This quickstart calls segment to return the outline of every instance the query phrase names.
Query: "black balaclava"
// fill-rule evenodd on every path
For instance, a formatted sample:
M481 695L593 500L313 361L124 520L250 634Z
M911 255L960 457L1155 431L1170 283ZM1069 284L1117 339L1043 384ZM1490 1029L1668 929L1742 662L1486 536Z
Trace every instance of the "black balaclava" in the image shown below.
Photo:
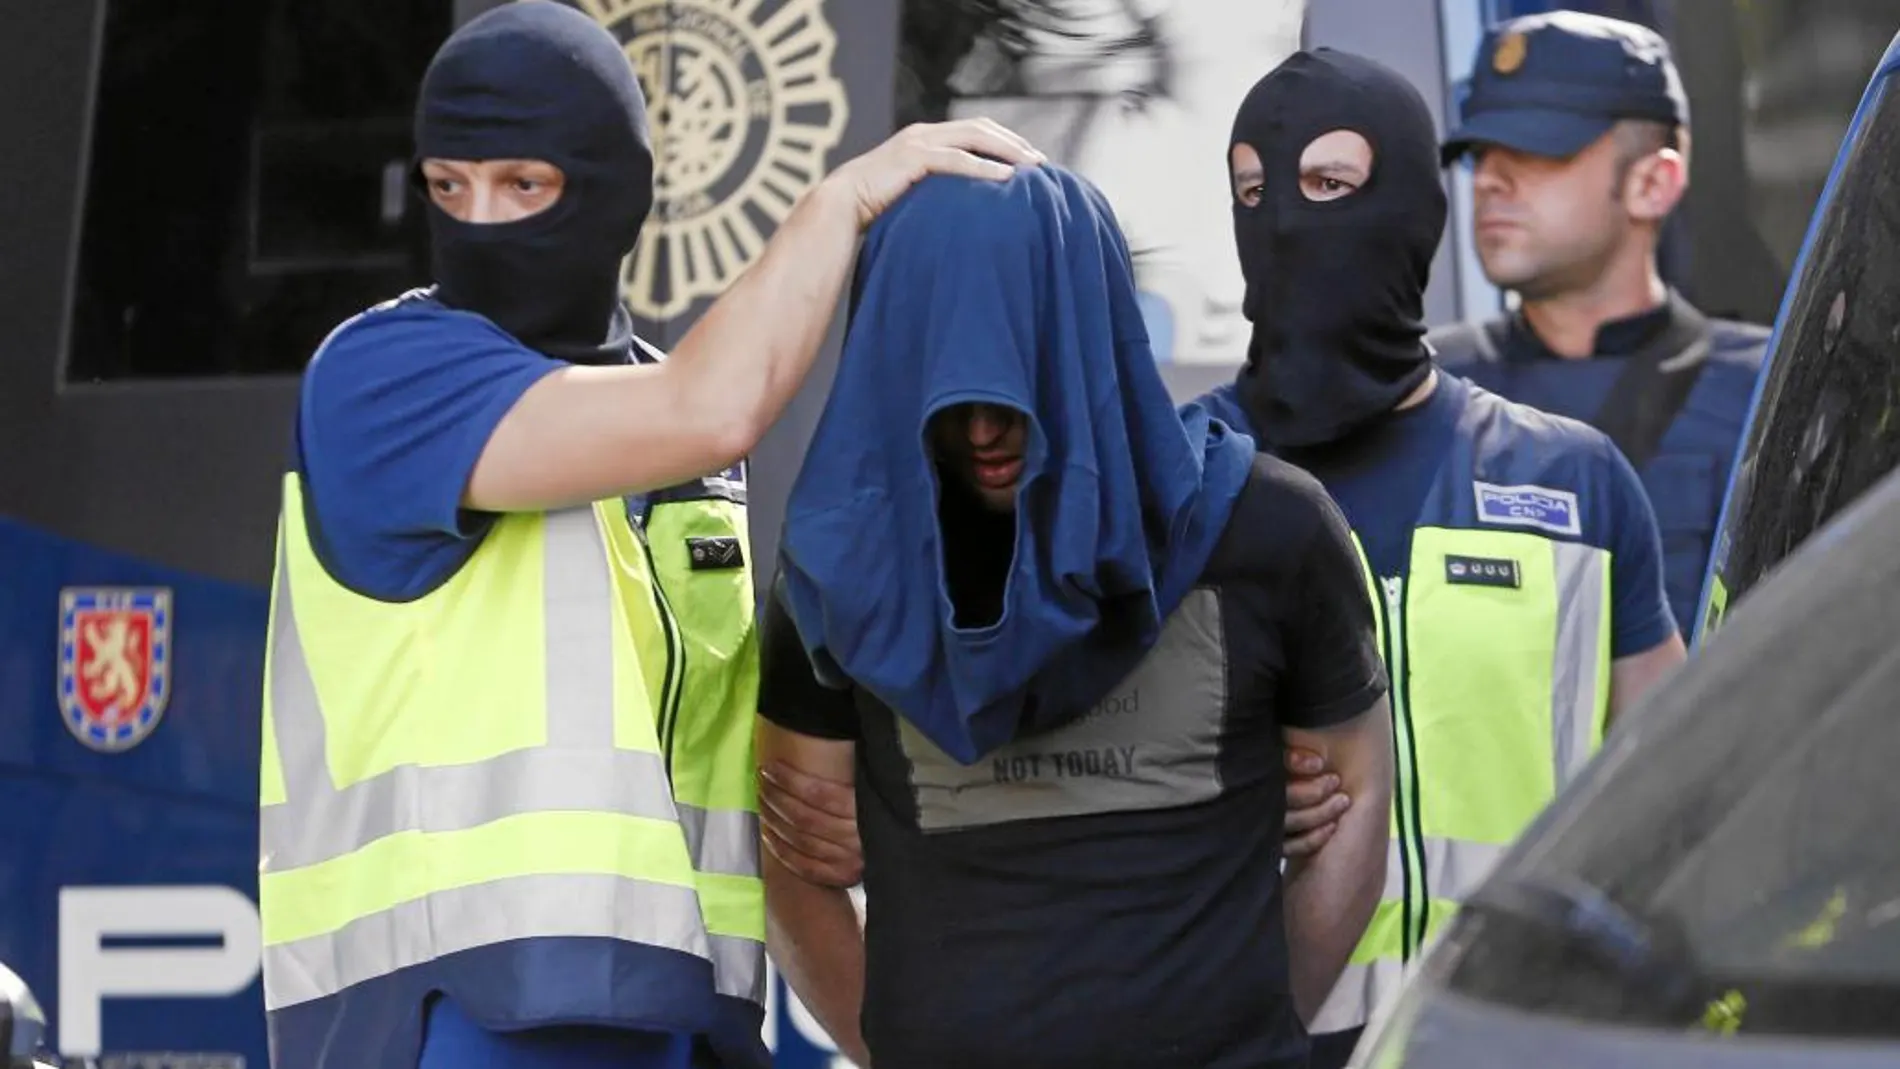
M1259 435L1274 446L1307 446L1338 440L1388 413L1424 380L1431 368L1423 342L1423 294L1447 214L1433 121L1421 96L1401 75L1368 59L1324 48L1295 54L1255 85L1239 108L1229 145L1246 143L1259 154L1265 175L1261 200L1255 207L1233 202L1237 246L1246 285L1244 313L1254 327L1246 365L1238 380L1240 396ZM1370 179L1357 190L1333 201L1311 202L1300 190L1299 165L1304 147L1323 134L1340 129L1358 132L1374 149Z
M526 219L496 224L463 224L429 203L433 269L443 303L485 316L526 344L546 354L586 364L627 360L633 325L620 297L620 270L653 204L653 163L645 101L629 60L612 36L587 15L551 0L516 0L485 13L457 30L435 56L422 82L414 127L418 157L462 160L537 159L557 165L565 175L564 191L554 206Z

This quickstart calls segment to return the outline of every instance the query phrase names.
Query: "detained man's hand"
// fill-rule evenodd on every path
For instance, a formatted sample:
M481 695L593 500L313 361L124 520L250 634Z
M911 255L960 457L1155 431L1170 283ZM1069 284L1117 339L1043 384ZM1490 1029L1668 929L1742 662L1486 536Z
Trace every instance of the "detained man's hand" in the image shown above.
M854 787L805 774L782 762L770 762L761 769L761 820L765 847L792 873L814 884L837 888L851 888L861 880L863 867L862 849L857 830Z
M1337 831L1337 822L1351 806L1351 799L1339 790L1340 781L1337 775L1326 770L1319 755L1306 750L1289 749L1286 754L1287 779L1284 856L1290 859L1309 856L1317 852Z
M875 148L841 165L825 180L849 191L856 203L860 228L866 227L918 181L932 172L998 180L1010 178L1014 165L1034 166L1046 162L1046 157L1018 135L988 118L977 118L930 124L911 124Z

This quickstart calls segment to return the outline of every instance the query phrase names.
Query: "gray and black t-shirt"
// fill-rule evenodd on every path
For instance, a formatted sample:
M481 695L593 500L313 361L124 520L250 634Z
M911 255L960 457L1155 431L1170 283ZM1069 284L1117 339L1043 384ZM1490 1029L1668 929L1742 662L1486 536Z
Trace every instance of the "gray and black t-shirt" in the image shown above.
M1173 1067L1212 1069L1305 1066L1306 1041L1289 993L1279 871L1284 803L1282 727L1323 728L1365 713L1387 689L1367 593L1345 520L1314 479L1287 464L1261 456L1196 589L1169 618L1159 643L1090 714L1053 732L1017 741L972 766L958 765L868 695L818 683L783 607L771 600L765 616L761 713L789 731L858 742L858 801L868 907L864 1035L878 1063L910 1069Z

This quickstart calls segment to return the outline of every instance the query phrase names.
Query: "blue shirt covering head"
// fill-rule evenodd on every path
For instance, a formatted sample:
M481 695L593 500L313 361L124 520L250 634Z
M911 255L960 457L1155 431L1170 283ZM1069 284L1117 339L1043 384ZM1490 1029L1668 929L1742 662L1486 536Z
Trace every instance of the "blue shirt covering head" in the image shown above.
M937 176L924 180L870 229L857 266L850 321L834 386L787 504L780 551L786 604L802 642L823 675L848 679L897 712L944 752L967 764L1022 733L1054 727L1083 712L1157 640L1162 622L1186 595L1211 553L1249 469L1254 444L1194 406L1175 408L1147 343L1125 238L1100 191L1069 171L1047 166L1020 170L1005 183ZM928 447L929 421L941 410L970 402L1002 406L1026 414L1027 434L1017 499L1013 555L997 619L980 627L957 627L944 579L937 471Z

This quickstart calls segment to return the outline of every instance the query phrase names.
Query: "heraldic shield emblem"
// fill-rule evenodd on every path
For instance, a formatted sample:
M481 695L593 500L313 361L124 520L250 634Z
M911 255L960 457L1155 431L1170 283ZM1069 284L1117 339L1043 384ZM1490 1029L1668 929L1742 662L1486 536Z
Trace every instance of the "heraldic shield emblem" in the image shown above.
M71 733L85 746L103 752L125 751L139 744L155 730L168 702L171 651L172 592L164 588L125 588L83 587L65 589L61 592L58 694L62 717Z

